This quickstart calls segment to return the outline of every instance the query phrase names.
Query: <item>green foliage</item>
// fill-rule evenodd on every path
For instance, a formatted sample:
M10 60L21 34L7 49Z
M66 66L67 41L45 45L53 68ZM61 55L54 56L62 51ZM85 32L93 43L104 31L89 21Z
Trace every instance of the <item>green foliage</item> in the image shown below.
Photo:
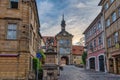
M86 64L87 52L83 52L82 57L83 64L86 65Z
M43 74L42 64L40 60L37 58L33 58L33 68L35 71L36 76L37 74L37 69L39 73L38 74L38 79L41 80L42 80Z
M40 54L41 54L43 59L44 59L45 61L46 57L42 49L40 50Z
M38 58L33 58L33 68L35 71L40 68L41 64Z

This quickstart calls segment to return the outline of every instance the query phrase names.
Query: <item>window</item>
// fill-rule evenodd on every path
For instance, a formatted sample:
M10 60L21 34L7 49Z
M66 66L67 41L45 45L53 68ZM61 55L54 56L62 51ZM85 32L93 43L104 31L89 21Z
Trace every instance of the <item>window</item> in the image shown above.
M118 11L119 17L120 15L120 8L119 6Z
M109 6L108 7L108 2L104 5L104 9L107 10Z
M114 43L117 43L118 41L118 33L117 31L114 35Z
M92 32L90 28L90 37L92 34Z
M17 25L15 24L8 24L8 25L7 38L8 39L16 39L16 35Z
M116 14L116 13L115 11L112 15L112 22L113 22L117 19Z
M110 26L110 20L109 17L106 21L106 27Z
M93 50L93 46L91 41L90 44L90 45L89 49L92 50Z
M99 31L102 27L100 22L98 22L98 29Z
M94 26L93 31L95 34L96 30L96 26Z
M113 3L114 1L115 0L110 0L110 3Z
M18 0L10 0L10 8L12 8L17 9L18 7Z
M96 47L96 40L94 40L94 47Z
M73 58L76 59L76 57Z
M99 41L99 45L102 44L102 36L99 36L98 41Z
M108 43L108 47L111 47L111 38L108 38L107 43Z

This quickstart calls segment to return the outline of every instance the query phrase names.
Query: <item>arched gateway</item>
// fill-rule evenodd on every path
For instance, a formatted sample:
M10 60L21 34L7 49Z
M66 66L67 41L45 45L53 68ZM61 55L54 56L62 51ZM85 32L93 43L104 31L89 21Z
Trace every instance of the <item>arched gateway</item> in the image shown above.
M61 59L61 64L65 64L68 65L69 64L69 60L68 56L62 56Z
M72 64L71 61L72 63L71 59L71 55L72 45L72 41L73 35L67 32L65 29L66 23L65 25L64 14L63 17L61 24L61 31L56 35L57 43L57 48L59 60L59 64L61 64L61 62L64 62L66 64Z

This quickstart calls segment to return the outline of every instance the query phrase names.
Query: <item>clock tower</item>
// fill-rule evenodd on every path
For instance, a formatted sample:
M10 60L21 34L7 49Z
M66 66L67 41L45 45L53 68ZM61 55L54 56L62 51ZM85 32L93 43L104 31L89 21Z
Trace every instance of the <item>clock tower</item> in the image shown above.
M64 15L62 16L61 27L61 31L56 35L57 43L57 49L59 61L59 64L68 64L66 65L71 64L72 64L72 60L71 62L72 58L71 60L72 46L72 41L73 35L67 32L65 28L66 26L65 20L64 19Z

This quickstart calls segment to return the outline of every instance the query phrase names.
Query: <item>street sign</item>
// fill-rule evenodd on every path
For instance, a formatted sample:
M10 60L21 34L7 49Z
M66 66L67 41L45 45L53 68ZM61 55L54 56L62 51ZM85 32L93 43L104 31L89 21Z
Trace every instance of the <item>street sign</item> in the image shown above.
M37 53L36 56L38 58L42 58L42 57L41 53Z

